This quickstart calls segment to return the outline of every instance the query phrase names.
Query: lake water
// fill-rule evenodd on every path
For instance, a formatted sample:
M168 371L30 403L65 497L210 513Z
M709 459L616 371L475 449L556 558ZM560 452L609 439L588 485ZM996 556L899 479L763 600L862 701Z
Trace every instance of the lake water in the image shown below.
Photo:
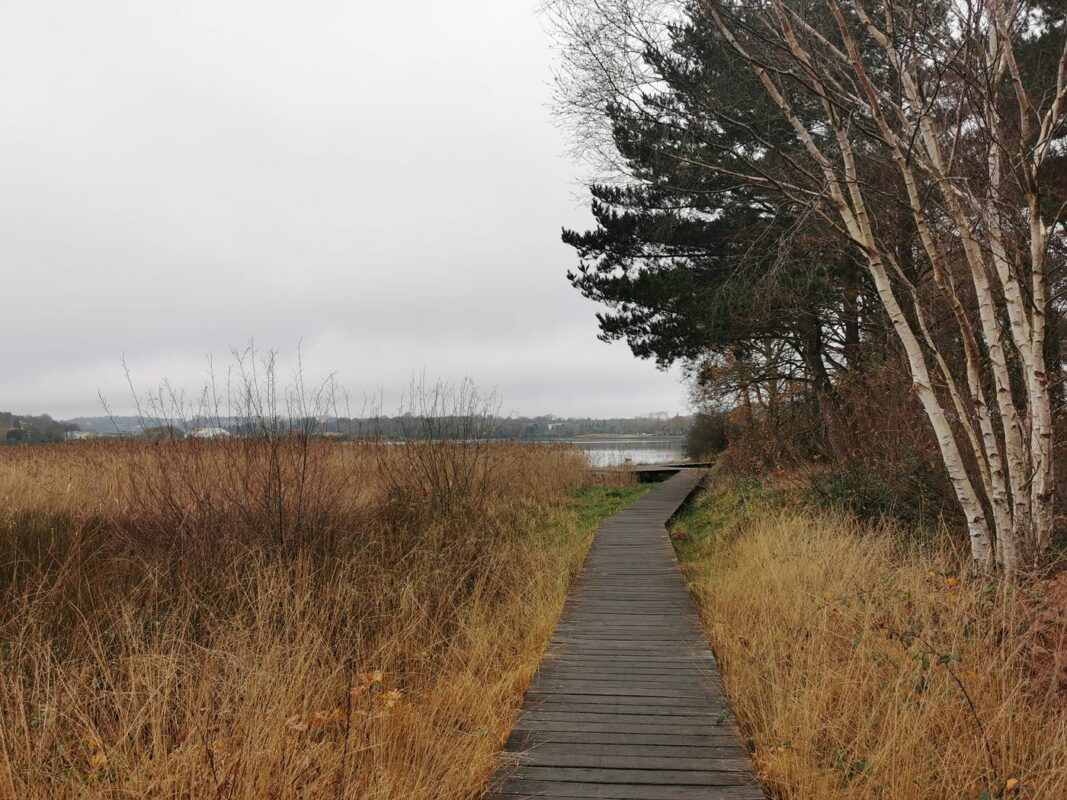
M647 441L635 439L622 439L618 440L583 440L569 443L583 450L592 467L607 467L620 466L629 462L635 464L652 464L685 461L684 441L680 439L655 439Z
M646 439L597 439L567 440L561 439L525 440L529 442L539 442L543 444L564 444L579 448L584 454L591 468L606 468L622 466L627 464L644 465L685 462L684 437L650 437ZM405 443L400 441L385 441L386 444L399 446Z

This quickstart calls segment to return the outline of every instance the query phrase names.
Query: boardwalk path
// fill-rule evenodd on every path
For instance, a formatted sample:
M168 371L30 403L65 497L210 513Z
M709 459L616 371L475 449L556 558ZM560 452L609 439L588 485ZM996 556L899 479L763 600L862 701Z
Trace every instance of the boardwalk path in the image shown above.
M724 696L717 670L664 526L699 482L702 470L683 470L601 525L582 572L571 591L541 667L526 696L524 708L505 749L486 800L527 798L630 800L756 800L764 796L754 778L749 757L739 743L736 726Z

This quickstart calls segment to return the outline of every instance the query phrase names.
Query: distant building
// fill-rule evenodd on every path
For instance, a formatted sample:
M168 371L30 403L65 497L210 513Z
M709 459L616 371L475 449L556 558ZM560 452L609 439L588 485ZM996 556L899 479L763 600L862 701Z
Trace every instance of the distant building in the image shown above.
M85 440L99 438L99 434L94 431L87 431L77 430L75 431L65 431L64 438L69 441Z
M219 427L204 427L192 431L188 433L188 437L203 439L216 439L229 438L231 435L229 431Z

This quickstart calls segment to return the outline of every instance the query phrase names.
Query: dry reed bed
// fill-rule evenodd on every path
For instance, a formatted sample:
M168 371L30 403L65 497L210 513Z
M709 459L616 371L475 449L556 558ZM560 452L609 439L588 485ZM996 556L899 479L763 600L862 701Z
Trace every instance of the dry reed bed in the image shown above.
M560 607L567 583L585 553L592 524L577 508L572 489L584 479L584 464L576 452L555 448L472 445L357 445L282 438L272 441L113 443L0 450L0 796L16 798L468 798L485 780Z
M907 544L901 531L875 530L837 514L782 509L778 503L748 502L732 490L719 488L705 494L698 509L675 530L695 594L719 658L727 688L754 753L759 776L774 798L862 800L928 798L1067 797L1067 693L1049 670L1033 670L1037 634L1027 590L1009 595L987 579L968 575L950 551Z

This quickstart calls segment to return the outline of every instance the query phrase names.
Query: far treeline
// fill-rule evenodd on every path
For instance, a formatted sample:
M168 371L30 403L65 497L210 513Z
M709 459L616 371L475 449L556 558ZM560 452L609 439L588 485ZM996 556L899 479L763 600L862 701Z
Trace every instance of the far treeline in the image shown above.
M79 426L73 423L56 420L46 413L38 416L26 415L19 415L8 412L0 412L0 442L18 443L27 442L51 442L62 441L69 432L77 431Z
M590 185L595 228L562 234L580 258L569 279L583 294L609 307L599 318L603 339L627 341L636 355L686 367L696 399L710 412L728 413L731 461L762 469L820 463L823 490L873 510L930 509L956 518L977 561L1012 574L1045 561L1066 504L1055 475L1062 472L1065 255L1063 211L1067 205L1067 11L1060 0L934 0L893 4L845 0L576 1L552 4L563 49L559 109L601 177Z
M532 417L502 417L486 413L467 414L450 417L439 413L423 415L408 413L392 416L383 415L361 418L315 416L304 418L290 416L288 412L279 415L271 427L277 431L285 430L353 438L380 437L401 439L424 438L426 424L447 428L441 433L458 434L464 426L480 438L550 441L586 437L637 436L685 436L693 427L694 417L684 415L670 416L664 413L632 418L562 418L551 415ZM232 435L247 435L261 432L266 424L263 417L191 417L178 420L164 417L119 416L81 417L68 421L55 421L49 415L22 416L0 411L0 435L13 442L61 441L69 431L85 434L182 438L193 431L209 429ZM15 431L16 435L7 436L8 431Z

